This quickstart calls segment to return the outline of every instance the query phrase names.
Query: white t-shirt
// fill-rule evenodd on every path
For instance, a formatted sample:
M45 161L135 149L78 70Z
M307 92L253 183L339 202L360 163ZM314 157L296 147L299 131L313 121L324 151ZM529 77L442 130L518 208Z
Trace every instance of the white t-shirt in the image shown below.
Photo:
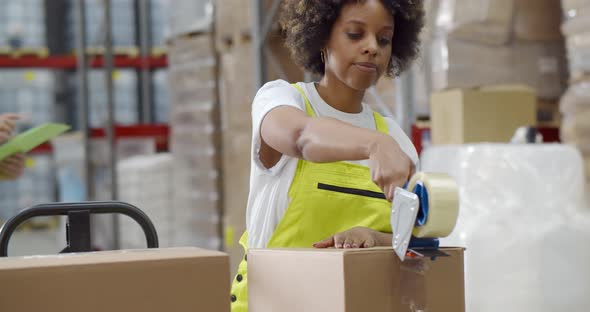
M305 102L298 90L284 80L277 80L266 83L257 93L252 103L252 116L253 128L251 162L250 189L246 217L246 223L248 234L248 248L265 248L275 229L278 225L289 204L288 191L296 169L298 158L283 155L279 162L270 169L265 168L261 162L258 154L261 145L260 128L261 123L267 113L278 106L290 106L305 111ZM320 96L315 87L314 83L297 83L304 91L317 117L332 117L359 127L371 129L376 129L373 111L369 106L363 103L362 112L353 114L340 111L327 104ZM385 118L391 136L397 141L401 148L410 158L417 167L419 159L415 148L410 140L393 119ZM368 166L368 160L349 162Z

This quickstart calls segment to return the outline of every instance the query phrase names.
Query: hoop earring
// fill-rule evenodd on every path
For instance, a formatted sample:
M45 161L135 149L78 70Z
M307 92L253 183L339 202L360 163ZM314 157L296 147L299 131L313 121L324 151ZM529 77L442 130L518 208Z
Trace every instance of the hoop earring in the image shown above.
M325 63L325 57L324 50L321 50L320 53L320 55L322 63L326 64Z

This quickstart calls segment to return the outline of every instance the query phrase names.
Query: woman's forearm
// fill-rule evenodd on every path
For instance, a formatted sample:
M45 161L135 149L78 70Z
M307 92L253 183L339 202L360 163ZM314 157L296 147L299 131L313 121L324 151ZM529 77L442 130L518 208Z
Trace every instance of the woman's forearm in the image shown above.
M330 162L346 160L359 160L368 159L381 140L391 139L391 138L377 131L368 129L360 128L332 118L327 118L319 117L317 118L310 118L297 139L297 148L300 152L303 159L315 162Z

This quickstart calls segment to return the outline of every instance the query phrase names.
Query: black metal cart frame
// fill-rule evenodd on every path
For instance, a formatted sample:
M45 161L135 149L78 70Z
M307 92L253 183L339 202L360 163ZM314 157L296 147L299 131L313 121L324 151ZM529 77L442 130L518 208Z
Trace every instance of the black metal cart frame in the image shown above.
M91 235L90 216L93 214L123 214L135 220L141 227L145 235L147 244L147 248L158 248L158 238L157 233L153 224L149 218L143 211L136 207L127 203L115 201L109 201L105 202L54 203L37 205L23 210L6 222L0 230L0 257L7 257L9 241L12 235L19 225L34 217L51 216L67 216L66 233L67 246L59 253L86 252L92 251L91 246Z

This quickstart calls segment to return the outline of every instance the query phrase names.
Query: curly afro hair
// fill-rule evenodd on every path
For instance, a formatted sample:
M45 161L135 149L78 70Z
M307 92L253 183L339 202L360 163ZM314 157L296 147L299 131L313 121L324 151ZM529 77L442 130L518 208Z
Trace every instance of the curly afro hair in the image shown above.
M361 2L365 0L283 0L283 9L280 22L286 39L286 45L290 50L295 61L298 65L316 74L324 75L324 65L321 59L320 52L327 42L331 33L332 28L340 14L342 7L347 4L354 2ZM385 75L392 77L397 76L410 66L412 61L418 56L420 43L419 38L420 32L424 24L424 9L423 0L381 0L385 7L389 9L394 17L394 35L392 43L392 55Z

